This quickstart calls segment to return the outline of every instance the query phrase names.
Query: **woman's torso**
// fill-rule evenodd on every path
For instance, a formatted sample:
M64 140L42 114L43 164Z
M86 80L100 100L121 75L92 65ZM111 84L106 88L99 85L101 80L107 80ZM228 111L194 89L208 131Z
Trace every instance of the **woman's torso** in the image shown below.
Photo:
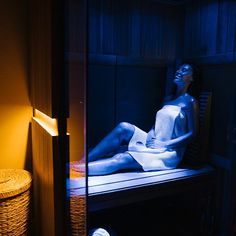
M158 113L167 110L174 110L178 112L178 114L176 117L174 122L175 122L171 139L177 138L178 137L188 132L188 119L192 119L190 117L192 109L192 105L193 97L186 93L185 93L176 98L165 102L161 110L157 112L157 116L155 117L158 117Z

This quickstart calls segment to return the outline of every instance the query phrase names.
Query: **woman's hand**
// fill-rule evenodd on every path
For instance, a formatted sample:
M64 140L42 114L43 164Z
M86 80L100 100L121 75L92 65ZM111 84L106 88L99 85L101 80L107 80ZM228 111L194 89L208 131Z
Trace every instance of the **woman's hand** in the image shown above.
M159 149L166 150L166 143L161 141L157 140L155 136L155 132L154 127L148 132L146 140L146 147L152 149Z
M153 127L148 133L147 135L146 142L151 141L149 140L155 139L155 132Z
M154 138L152 138L148 140L147 138L146 145L149 149L150 148L154 149L159 148L166 148L166 143L158 140Z

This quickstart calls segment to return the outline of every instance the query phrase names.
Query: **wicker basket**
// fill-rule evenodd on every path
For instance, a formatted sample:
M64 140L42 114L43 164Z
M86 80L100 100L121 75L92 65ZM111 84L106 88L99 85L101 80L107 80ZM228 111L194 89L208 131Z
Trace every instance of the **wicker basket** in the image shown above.
M74 236L85 236L86 234L86 201L85 192L84 195L78 195L74 189L70 189L69 194L70 192L70 210L71 230L71 235ZM79 163L76 161L70 163L70 179L74 179L83 178L85 175L84 171L81 172L80 173L75 165Z
M28 235L29 222L30 200L30 188L32 180L31 175L28 171L19 169L0 169L0 236L13 235L17 236L24 235Z

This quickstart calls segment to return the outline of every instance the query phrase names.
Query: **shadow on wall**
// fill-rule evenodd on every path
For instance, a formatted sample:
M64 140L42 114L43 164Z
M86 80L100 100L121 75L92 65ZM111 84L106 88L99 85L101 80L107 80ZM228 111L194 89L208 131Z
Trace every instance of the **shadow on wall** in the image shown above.
M32 171L32 126L30 122L28 130L28 134L26 152L25 160L24 169L27 170L32 173L33 169Z

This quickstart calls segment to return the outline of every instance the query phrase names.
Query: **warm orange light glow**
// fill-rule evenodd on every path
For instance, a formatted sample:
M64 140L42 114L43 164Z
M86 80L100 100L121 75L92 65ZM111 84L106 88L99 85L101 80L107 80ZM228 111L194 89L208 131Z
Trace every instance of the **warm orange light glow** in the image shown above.
M52 136L58 136L58 129L57 120L54 118L52 118L43 113L36 109L35 110L33 119L41 126Z
M27 146L29 139L29 125L32 115L32 108L28 105L23 106L19 105L4 105L0 104L0 109L1 113L0 120L0 168L12 168L21 169L25 168L25 164L28 153Z

